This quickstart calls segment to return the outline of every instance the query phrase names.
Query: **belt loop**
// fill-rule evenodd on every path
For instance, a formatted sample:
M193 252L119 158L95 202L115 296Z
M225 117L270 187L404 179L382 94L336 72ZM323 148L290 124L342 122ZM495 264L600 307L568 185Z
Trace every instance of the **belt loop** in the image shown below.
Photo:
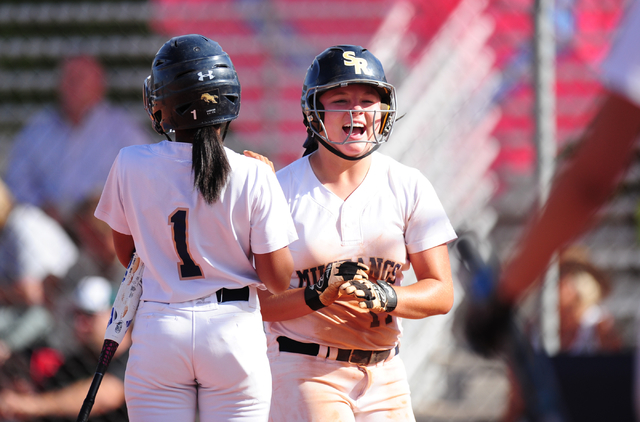
M246 286L249 290L249 296L248 303L249 307L253 309L257 309L259 304L257 294L257 288L253 286Z
M327 359L333 360L337 360L338 352L339 349L337 348L329 347L328 349Z
M399 345L396 345L392 350L391 348L389 355L384 361L384 362L388 362L389 361L395 356L399 354Z
M360 363L356 362L356 364L361 365L367 366L368 365L371 363L374 357L375 352L373 351L369 353L367 357L366 362ZM352 361L352 357L354 353L353 349L349 357L349 363L353 363Z
M322 345L319 345L318 357L326 359L329 357L330 348L326 346Z

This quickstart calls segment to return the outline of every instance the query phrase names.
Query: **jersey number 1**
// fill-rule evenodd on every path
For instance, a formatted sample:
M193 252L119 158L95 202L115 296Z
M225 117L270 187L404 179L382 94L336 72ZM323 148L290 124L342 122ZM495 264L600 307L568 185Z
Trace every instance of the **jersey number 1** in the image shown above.
M172 231L175 249L180 260L178 263L178 271L181 279L189 279L202 278L203 274L199 265L194 261L189 252L188 239L188 209L177 208L169 217L169 223L172 227Z

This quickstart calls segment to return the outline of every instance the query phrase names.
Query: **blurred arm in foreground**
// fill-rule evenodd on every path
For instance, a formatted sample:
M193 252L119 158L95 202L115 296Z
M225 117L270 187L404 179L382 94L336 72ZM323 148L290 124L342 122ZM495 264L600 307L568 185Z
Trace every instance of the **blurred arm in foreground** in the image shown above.
M467 321L467 335L473 348L481 354L490 355L496 351L504 340L513 306L538 281L547 268L554 253L583 233L594 222L596 213L611 197L634 156L634 146L640 130L640 45L636 42L640 34L640 2L633 2L625 16L609 55L603 64L601 78L606 89L599 109L579 141L576 153L558 170L547 200L543 207L529 218L527 226L512 255L506 261L490 301L471 314Z
M546 269L554 252L574 239L585 231L593 221L595 213L609 200L633 157L635 141L640 131L640 107L616 92L607 92L602 106L589 129L580 141L577 153L559 172L553 184L548 200L542 209L530 218L527 229L518 243L519 247L504 267L497 293L499 301L512 304L531 286Z

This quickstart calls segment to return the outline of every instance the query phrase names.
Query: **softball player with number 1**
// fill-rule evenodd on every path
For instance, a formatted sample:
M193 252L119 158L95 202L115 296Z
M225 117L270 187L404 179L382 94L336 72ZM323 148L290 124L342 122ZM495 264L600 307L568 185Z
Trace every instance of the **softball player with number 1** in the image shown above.
M114 163L95 214L111 226L119 260L126 266L135 248L145 266L142 295L132 334L132 344L125 377L125 396L131 421L195 421L197 411L200 421L267 421L271 394L271 380L266 351L266 345L256 289L267 289L275 293L284 291L288 285L293 263L287 245L297 238L282 191L270 167L260 161L240 155L224 147L223 140L230 121L237 117L240 105L240 86L236 72L229 57L216 42L199 35L186 35L171 39L161 47L154 59L151 74L144 84L144 100L155 130L170 139L156 144L123 148ZM166 134L175 129L175 142Z
M306 74L302 97L302 108L308 133L305 156L277 173L295 223L299 239L290 245L295 267L289 290L281 294L260 293L263 318L266 324L273 381L273 394L270 421L414 421L407 378L400 356L401 318L420 318L447 313L453 305L453 288L447 245L456 235L432 186L418 170L409 168L375 151L390 137L396 114L395 88L387 82L382 66L374 55L359 46L343 45L329 48L316 57ZM402 286L403 274L412 265L418 280L414 285Z

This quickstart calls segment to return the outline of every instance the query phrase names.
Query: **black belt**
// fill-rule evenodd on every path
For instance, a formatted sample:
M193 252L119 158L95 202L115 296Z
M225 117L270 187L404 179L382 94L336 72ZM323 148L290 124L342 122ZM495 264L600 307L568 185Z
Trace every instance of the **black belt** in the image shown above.
M351 349L337 349L337 354L334 352L336 348L327 347L326 356L320 356L329 359L333 359L340 361L361 365L375 364L384 361L394 352L393 357L399 353L399 345L393 349L376 351ZM280 336L277 339L280 352L286 352L302 354L313 356L319 356L320 351L321 345L313 343L302 343L286 337Z
M234 301L248 301L250 291L248 286L237 289L232 289L222 288L216 291L216 294L218 302L219 303Z

